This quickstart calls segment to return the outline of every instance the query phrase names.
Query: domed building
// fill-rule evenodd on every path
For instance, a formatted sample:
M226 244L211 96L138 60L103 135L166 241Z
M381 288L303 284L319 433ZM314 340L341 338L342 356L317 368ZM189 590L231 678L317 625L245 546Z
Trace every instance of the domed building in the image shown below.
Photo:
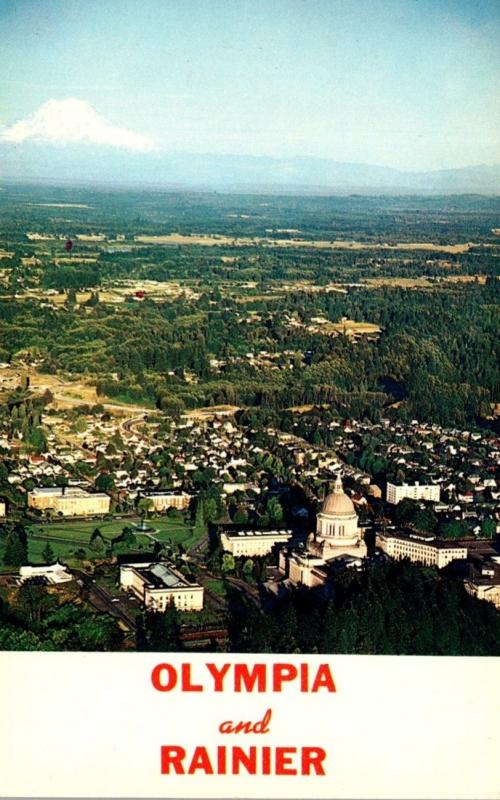
M309 536L307 550L327 559L343 554L366 557L366 546L362 538L358 523L358 518L352 500L344 491L340 475L338 475L335 484L334 491L327 495L323 503L321 512L317 516L316 533Z
M326 496L320 512L317 516L316 532L309 535L305 550L296 549L280 552L280 569L285 573L292 583L314 587L326 581L328 562L338 558L362 559L367 555L367 548L358 525L358 519L353 502L344 491L340 475L338 475L332 492Z

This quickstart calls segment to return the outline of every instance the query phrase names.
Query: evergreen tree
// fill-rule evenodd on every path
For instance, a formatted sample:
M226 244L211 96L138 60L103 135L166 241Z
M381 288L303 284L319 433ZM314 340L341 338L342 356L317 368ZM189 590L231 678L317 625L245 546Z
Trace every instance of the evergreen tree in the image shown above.
M168 652L177 652L183 650L183 644L180 635L180 627L179 614L173 602L171 602L163 613L154 612L150 612L146 615L145 626L149 650Z
M42 556L46 564L50 564L54 563L56 557L53 549L50 543L51 542L47 542L42 552Z

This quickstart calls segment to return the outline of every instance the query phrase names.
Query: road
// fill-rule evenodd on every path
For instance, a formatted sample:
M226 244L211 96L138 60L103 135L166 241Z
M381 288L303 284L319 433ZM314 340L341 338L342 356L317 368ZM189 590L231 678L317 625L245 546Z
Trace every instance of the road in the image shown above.
M98 610L105 611L121 620L133 633L136 629L136 624L135 620L123 607L122 603L114 603L110 594L96 583L93 578L81 570L72 568L71 571L89 593L89 600Z
M204 535L204 536L200 538L197 542L187 549L187 555L197 557L201 555L202 551L206 549L208 545L209 539L208 535Z
M126 434L135 435L144 441L147 441L147 437L146 437L141 433L134 428L135 425L143 422L146 415L146 411L139 416L136 416L130 419L123 421L120 425L121 431Z
M261 603L259 590L254 586L249 584L243 580L239 578L233 577L226 577L227 582L229 583L246 595L257 607L263 614Z

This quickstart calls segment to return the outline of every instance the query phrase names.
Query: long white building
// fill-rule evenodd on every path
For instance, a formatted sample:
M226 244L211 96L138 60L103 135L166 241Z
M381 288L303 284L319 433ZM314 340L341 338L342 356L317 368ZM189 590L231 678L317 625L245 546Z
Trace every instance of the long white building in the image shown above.
M387 483L386 498L387 502L393 504L397 504L402 500L406 498L414 500L421 500L435 502L439 502L440 498L440 486L436 485L427 485L417 482L412 485L404 483L399 485L391 483Z
M435 566L439 569L445 567L452 561L467 558L467 547L452 540L444 540L436 538L433 534L421 533L411 533L391 531L387 531L376 534L376 546L388 555L396 560L405 559L428 566Z
M282 545L287 543L292 536L292 530L240 530L238 531L225 531L220 534L221 545L224 551L232 553L235 556L244 556L248 557L268 555L276 545Z

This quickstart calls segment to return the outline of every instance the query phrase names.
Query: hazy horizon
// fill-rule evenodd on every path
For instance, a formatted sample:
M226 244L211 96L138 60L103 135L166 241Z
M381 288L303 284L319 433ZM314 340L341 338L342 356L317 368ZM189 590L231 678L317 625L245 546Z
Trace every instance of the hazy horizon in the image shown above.
M200 155L290 159L313 158L417 173L500 163L500 110L497 93L500 82L500 6L492 0L385 0L353 0L348 4L335 0L261 0L229 2L200 0L106 0L82 4L79 0L3 0L0 9L0 63L5 89L0 111L0 157L3 162L14 155L21 166L24 158L57 158L59 153L79 147L90 169L110 150L136 157L149 169L159 157Z

